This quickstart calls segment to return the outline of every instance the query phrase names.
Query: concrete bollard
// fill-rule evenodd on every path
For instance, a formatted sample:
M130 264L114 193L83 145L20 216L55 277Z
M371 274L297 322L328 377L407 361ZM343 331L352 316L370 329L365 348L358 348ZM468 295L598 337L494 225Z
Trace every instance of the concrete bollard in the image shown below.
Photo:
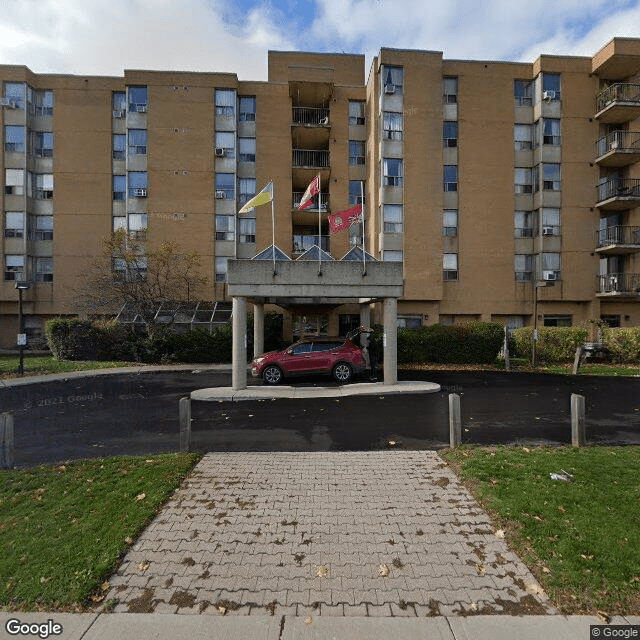
M8 413L0 414L0 469L12 469L14 462L14 431L13 416Z
M180 452L186 452L190 451L191 441L191 402L190 397L180 398L179 405L180 433Z
M585 400L584 396L576 394L571 394L571 428L572 446L578 447L585 446L586 442L585 417Z
M449 394L449 415L450 437L450 447L453 448L461 444L461 435L462 431L461 426L461 413L460 396L457 394Z

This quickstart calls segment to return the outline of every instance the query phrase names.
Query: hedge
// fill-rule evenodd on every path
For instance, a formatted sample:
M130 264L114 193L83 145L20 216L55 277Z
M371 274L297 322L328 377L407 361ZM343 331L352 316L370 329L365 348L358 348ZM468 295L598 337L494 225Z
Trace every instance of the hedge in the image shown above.
M606 326L602 327L603 345L609 352L613 361L621 363L638 363L640 360L640 327L618 328L612 328Z
M577 327L539 327L538 332L538 340L536 344L536 360L549 363L571 361L575 358L576 349L587 340L589 333L588 329ZM519 357L531 357L533 327L522 327L514 330L513 337L516 351L515 355Z

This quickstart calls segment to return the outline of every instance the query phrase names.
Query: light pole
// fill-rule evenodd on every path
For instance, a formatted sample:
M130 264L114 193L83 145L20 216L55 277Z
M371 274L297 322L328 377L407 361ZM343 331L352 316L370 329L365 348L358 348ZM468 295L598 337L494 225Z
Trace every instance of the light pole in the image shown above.
M554 286L555 282L543 280L544 281L534 281L534 289L533 293L534 295L533 314L534 318L532 341L532 356L531 361L532 367L535 367L536 355L536 343L538 339L537 324L538 289L549 286Z
M16 282L14 287L18 290L19 302L19 332L17 338L17 343L19 347L19 364L18 373L23 376L24 370L24 348L26 345L26 335L24 331L23 301L22 296L23 291L27 290L30 286L28 282Z

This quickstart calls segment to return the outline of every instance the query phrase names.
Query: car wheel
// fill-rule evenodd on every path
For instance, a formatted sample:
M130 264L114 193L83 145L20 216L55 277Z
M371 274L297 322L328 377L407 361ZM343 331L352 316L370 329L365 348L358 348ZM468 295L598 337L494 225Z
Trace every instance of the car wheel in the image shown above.
M352 369L349 364L344 362L339 362L333 369L332 374L335 380L339 383L346 383L351 379L352 375Z
M278 366L274 365L268 365L264 370L262 375L263 379L266 384L274 385L279 383L282 379L283 375L282 370Z

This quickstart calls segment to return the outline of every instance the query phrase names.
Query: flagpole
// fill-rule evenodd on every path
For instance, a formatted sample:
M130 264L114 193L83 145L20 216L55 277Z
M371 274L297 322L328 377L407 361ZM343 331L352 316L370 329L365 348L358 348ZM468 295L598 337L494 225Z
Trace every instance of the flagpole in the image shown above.
M275 240L275 213L274 209L275 193L275 186L272 180L272 194L271 203L272 225L272 245L273 267L273 275L276 276L276 260L275 247L276 249Z
M322 205L322 197L321 188L320 177L319 173L317 177L318 179L318 241L319 257L318 276L322 275L322 269L321 265L322 261L321 235L321 227Z
M363 276L366 275L366 265L365 242L365 218L364 195L364 181L361 180L361 202L362 232L362 240L363 262Z

